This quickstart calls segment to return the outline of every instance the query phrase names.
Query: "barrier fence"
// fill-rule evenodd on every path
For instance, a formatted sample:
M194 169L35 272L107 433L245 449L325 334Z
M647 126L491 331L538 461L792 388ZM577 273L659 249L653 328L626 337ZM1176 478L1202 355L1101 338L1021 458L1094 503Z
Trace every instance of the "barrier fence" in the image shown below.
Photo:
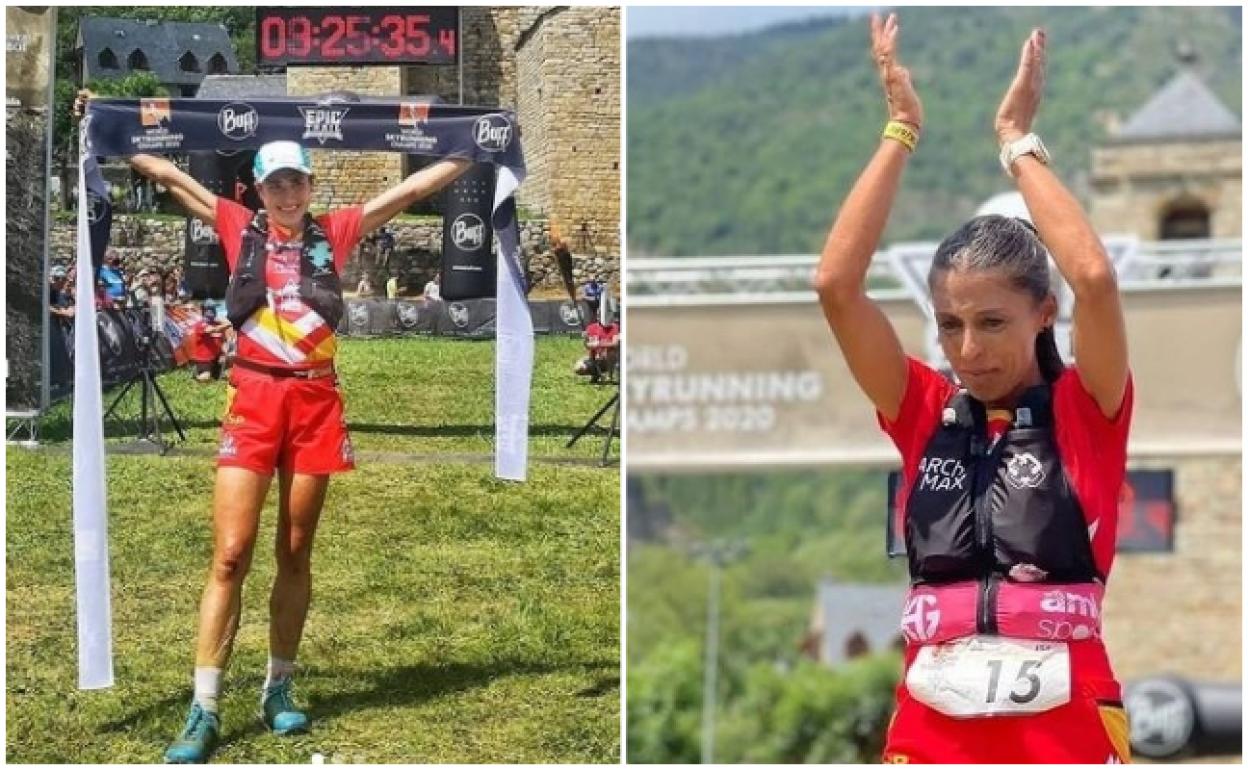
M201 316L198 303L166 307L161 334L154 334L148 310L137 308L99 310L96 315L103 389L108 389L139 375L146 358L154 370L161 373L189 362L190 334ZM346 337L386 337L424 335L479 339L495 338L495 300L432 301L347 298L346 311L336 333ZM49 389L52 402L71 396L73 388L74 321L55 317L49 325ZM569 300L546 300L529 302L535 334L580 334L581 328L576 306ZM588 319L590 311L582 302L581 313Z

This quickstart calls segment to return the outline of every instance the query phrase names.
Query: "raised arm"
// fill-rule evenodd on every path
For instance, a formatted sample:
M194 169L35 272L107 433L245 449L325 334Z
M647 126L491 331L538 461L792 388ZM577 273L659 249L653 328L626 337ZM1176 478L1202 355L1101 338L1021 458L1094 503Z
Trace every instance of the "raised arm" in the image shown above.
M211 226L215 224L215 216L217 197L192 177L180 169L170 160L158 156L139 154L127 157L129 164L138 172L149 179L166 187L186 210L191 215ZM89 90L80 90L73 106L74 117L79 120L85 112L86 101L94 96Z
M1017 159L1011 168L1038 233L1074 294L1073 337L1076 366L1084 385L1105 416L1113 418L1121 407L1128 376L1128 356L1124 317L1113 267L1100 239L1076 199L1047 165L1029 153ZM1045 76L1046 37L1043 30L1034 30L1023 45L1018 70L1002 101L994 125L1000 145L1015 141L1028 134L1042 98Z
M905 354L896 333L883 311L867 297L865 281L871 259L877 248L911 150L898 139L884 138L842 205L826 241L814 281L824 315L835 336L855 380L882 415L891 421L897 418L906 386L907 368ZM871 16L872 51L885 93L890 120L909 126L916 138L922 125L922 105L910 81L909 72L896 61L899 24L894 13L882 21L876 13Z
M401 182L364 204L362 216L361 235L366 234L380 227L413 203L437 192L463 174L471 165L471 161L460 159L442 159L410 175Z

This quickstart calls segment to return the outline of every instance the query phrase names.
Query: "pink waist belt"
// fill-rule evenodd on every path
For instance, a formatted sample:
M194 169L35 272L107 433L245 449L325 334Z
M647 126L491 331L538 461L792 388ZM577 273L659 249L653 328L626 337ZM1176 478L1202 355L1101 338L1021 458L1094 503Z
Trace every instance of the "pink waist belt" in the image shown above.
M1101 638L1100 618L1104 587L1096 583L1061 584L1019 583L1002 580L995 584L995 600L990 605L995 614L997 634L1016 638L1064 641L1080 641ZM910 644L937 643L977 633L977 610L983 599L981 581L966 581L938 586L918 586L910 588L901 621L901 631Z

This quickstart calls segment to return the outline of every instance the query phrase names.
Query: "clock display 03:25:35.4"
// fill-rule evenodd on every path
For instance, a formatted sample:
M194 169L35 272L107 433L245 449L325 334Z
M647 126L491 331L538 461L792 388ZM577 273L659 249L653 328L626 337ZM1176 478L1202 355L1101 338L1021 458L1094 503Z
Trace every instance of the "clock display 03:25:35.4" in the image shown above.
M339 63L411 63L452 64L458 62L459 40L459 9L455 7L418 7L399 9L392 7L360 8L345 12L330 8L289 8L273 7L257 9L257 64L275 66L291 64Z

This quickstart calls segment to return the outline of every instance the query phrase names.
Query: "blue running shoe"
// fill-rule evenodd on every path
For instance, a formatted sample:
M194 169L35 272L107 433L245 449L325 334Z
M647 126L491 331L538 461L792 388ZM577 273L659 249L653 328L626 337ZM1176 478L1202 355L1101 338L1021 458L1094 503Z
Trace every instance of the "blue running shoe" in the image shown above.
M181 734L169 747L164 754L165 763L184 764L200 764L206 762L219 743L220 733L220 718L215 712L207 711L197 702L193 702L187 721Z
M263 691L262 699L263 721L277 735L282 736L303 733L307 731L309 721L306 715L295 706L291 692L293 685L291 677L284 677Z

